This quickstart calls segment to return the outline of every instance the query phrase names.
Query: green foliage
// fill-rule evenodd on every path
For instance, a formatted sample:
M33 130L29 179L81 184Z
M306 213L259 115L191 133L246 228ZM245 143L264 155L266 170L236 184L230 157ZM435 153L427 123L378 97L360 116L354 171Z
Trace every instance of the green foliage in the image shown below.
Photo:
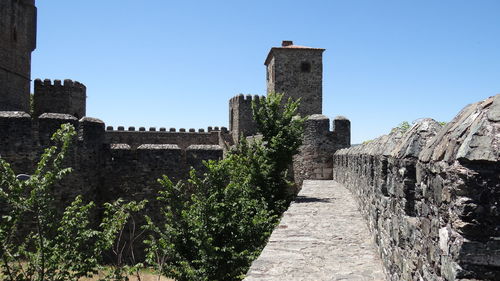
M63 168L63 161L75 134L74 128L68 124L64 124L52 137L52 141L57 144L46 149L37 165L33 174L26 180L19 180L7 162L0 158L0 202L5 206L6 212L0 219L0 265L4 279L11 281L77 280L82 277L89 276L96 273L99 267L99 262L103 252L110 248L117 234L125 223L130 212L144 206L134 203L124 204L120 201L105 206L104 220L98 229L92 229L90 220L91 211L94 206L92 202L84 204L82 196L77 196L73 202L65 209L62 215L58 214L54 203L53 192L54 184L70 172L72 168Z
M163 210L166 222L163 228L157 226L149 220L148 228L155 233L146 243L150 245L148 257L149 262L156 265L158 271L162 274L174 278L179 281L186 280L234 280L243 274L248 265L256 256L261 246L273 228L276 218L267 210L265 202L261 199L251 197L252 189L248 180L238 181L241 179L228 180L235 172L237 177L247 178L241 163L231 161L208 161L207 166L208 171L203 178L198 178L193 171L188 183L181 182L174 184L166 177L160 180L165 189L160 195L159 199L165 202Z
M287 180L288 178L287 173L292 164L292 157L297 153L299 148L302 143L303 125L306 118L302 118L296 115L301 99L293 101L290 97L283 107L283 94L275 93L269 93L267 97L259 103L253 102L252 105L253 116L257 124L258 130L262 135L262 143L258 141L249 146L244 142L236 150L241 154L247 154L253 165L252 175L255 180L254 185L259 186L262 190L262 196L265 198L271 209L277 213L281 213L287 205L290 198L291 183Z
M134 246L134 241L141 236L142 232L137 235L135 231L137 227L136 222L133 215L139 213L145 206L148 200L144 200L139 202L133 201L125 203L121 198L114 202L104 204L105 209L102 221L100 225L101 233L101 238L99 247L102 249L110 249L114 258L112 263L105 267L100 267L101 271L105 273L105 277L98 281L126 281L129 275L134 275L138 276L144 265L136 262L133 250ZM131 230L128 234L130 241L124 241L124 236L127 224ZM125 255L131 255L130 260L125 261Z
M146 242L148 246L148 262L154 265L157 272L180 281L189 280L205 281L222 280L242 280L252 260L258 256L290 198L286 192L290 185L286 178L286 172L291 163L293 154L297 152L302 136L303 118L293 118L299 102L290 101L282 108L282 95L270 94L267 99L253 106L256 121L263 135L261 140L248 141L242 139L239 145L222 160L205 162L207 172L201 177L193 170L188 181L174 184L165 176L159 180L164 189L157 198L165 203L161 211L164 216L164 224L157 224L149 218L147 228L151 234Z
M391 129L391 133L393 133L397 131L401 131L403 133L410 129L411 127L410 123L407 121L402 121L398 126Z

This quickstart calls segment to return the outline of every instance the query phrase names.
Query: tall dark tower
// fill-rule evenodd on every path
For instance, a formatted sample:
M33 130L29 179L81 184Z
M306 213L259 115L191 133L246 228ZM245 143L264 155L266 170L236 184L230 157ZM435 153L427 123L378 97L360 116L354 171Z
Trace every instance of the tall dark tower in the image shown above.
M301 98L301 104L298 111L302 116L322 113L322 54L325 49L300 46L294 45L292 41L283 41L281 47L272 47L265 61L267 72L267 92L273 92L284 93L286 98L291 97L295 99Z
M24 111L29 112L30 77L31 73L31 54L36 46L36 13L35 0L0 0L0 111Z

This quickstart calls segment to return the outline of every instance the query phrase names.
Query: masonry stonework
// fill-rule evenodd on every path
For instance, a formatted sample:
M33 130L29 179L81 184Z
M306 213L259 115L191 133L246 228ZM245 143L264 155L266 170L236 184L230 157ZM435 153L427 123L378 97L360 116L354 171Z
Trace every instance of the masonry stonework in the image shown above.
M423 119L405 133L397 131L361 146L350 147L350 121L343 117L334 118L331 130L329 118L322 115L322 49L299 46L285 40L281 47L272 47L265 62L267 73L267 92L284 92L285 97L301 98L300 115L309 117L306 122L303 143L291 169L299 185L305 179L333 179L345 185L357 197L360 209L366 218L382 257L390 280L500 280L500 95L466 107L455 119L443 128L433 120ZM252 117L251 104L265 97L239 95L229 100L229 130L224 127L210 127L206 130L162 128L106 127L100 119L86 117L86 87L79 82L54 80L35 80L34 111L30 116L29 97L31 52L35 49L36 29L35 0L1 0L0 5L0 156L9 162L16 173L31 174L43 150L52 144L51 135L64 123L71 123L78 131L64 164L73 167L73 172L57 185L55 197L61 209L78 194L99 204L119 198L139 200L155 198L160 187L157 179L164 175L175 181L186 178L191 166L203 172L203 161L221 159L240 136L249 137L259 133ZM146 208L146 213L154 216L159 207L153 203Z
M249 95L245 95L241 94L234 97L229 100L229 129L232 133L233 139L236 143L241 136L245 137L255 135L258 133L256 123L253 118L252 109L252 102L259 103L260 99L266 98L265 97L256 95L255 96Z
M34 105L34 117L37 117L44 113L58 113L69 114L79 118L86 116L86 87L79 82L70 80L68 79L64 80L64 84L59 80L52 81L48 79L43 80L37 79L34 82L34 95L33 99Z
M31 52L35 49L36 43L36 9L34 0L2 0L0 3L0 111L29 111L29 103L31 68Z
M332 179L332 175L333 161L331 156L336 151L350 146L350 121L344 117L336 117L333 123L333 131L330 130L330 121L326 116L319 114L313 114L305 121L303 141L298 154L294 156L293 167L293 176L298 188L302 185L303 180L325 180Z
M267 76L267 92L284 93L286 101L289 98L296 100L300 98L301 102L298 113L303 116L315 114L322 114L322 79L323 73L322 54L325 49L294 45L292 41L283 41L281 47L272 47L265 61Z
M500 94L478 103L468 106L443 128L435 120L425 119L417 123L406 133L394 132L387 136L383 136L367 144L340 150L334 154L334 179L348 187L358 199L360 209L367 219L383 260L390 280L500 280L500 214L499 210L500 198Z

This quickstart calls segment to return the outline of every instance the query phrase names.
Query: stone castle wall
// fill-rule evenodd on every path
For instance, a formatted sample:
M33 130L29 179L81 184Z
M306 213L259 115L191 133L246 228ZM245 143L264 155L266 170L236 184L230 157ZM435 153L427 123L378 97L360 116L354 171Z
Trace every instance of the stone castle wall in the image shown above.
M78 133L65 160L65 165L73 168L73 172L64 178L62 182L58 184L56 199L63 206L73 199L77 194L82 194L88 199L100 203L112 201L118 198L138 200L155 198L160 187L156 180L165 174L174 181L186 178L191 167L203 170L203 161L222 158L223 150L219 143L211 144L198 144L182 145L163 143L150 144L146 143L136 147L123 143L110 143L107 138L104 123L98 119L87 117L78 120L69 114L45 113L34 119L24 112L10 112L0 111L0 156L8 162L12 163L12 167L17 174L31 174L34 170L34 166L44 149L52 144L49 137L64 123L70 123L75 127ZM221 132L210 132L210 134Z
M2 0L0 3L0 111L4 110L9 111L29 111L29 105L30 81L31 69L31 52L35 49L36 43L36 8L34 5L34 0Z
M145 127L139 127L137 131L135 127L128 127L127 131L123 126L119 126L116 130L111 126L107 126L105 134L106 143L121 143L130 145L134 149L143 144L177 144L180 148L185 149L191 145L199 144L202 145L219 145L222 135L228 135L229 133L226 127L208 127L207 132L203 129L198 129L198 131L192 128L188 130L182 128L178 130L174 128L167 129L163 128L156 129L155 127L150 127L147 131Z
M257 134L257 126L252 113L252 103L254 100L257 104L260 100L266 98L263 96L253 95L245 95L241 94L234 97L229 100L229 129L231 132L234 142L237 142L241 136L245 137L252 136Z
M79 121L74 117L70 115L50 113L42 114L37 120L33 119L27 114L23 112L8 112L2 111L0 115L0 133L1 137L0 156L9 163L17 174L32 174L39 159L44 149L52 145L51 136L63 123L69 123L76 127L78 134L65 159L64 165L72 167L74 171L57 184L55 198L61 208L79 194L90 200L96 200L96 191L101 188L100 181L100 169L102 161L103 143L98 140L102 140L103 124L100 120L89 118L83 118Z
M293 173L299 186L304 179L334 179L349 188L358 199L361 211L367 219L391 280L500 280L500 95L467 107L443 129L433 120L422 120L405 133L395 132L361 146L350 147L350 121L341 117L335 118L331 132L328 118L321 115L322 111L322 49L296 46L290 41L284 41L282 47L272 48L266 60L268 92L279 92L295 99L301 98L300 115L313 115L306 121L303 145L293 164ZM78 194L99 204L121 198L128 200L151 199L145 212L154 218L159 206L155 198L160 187L157 179L166 174L174 181L186 178L191 166L203 171L203 160L221 159L225 150L242 136L254 136L257 132L251 111L252 101L263 97L238 95L229 101L230 129L210 128L206 131L145 128L105 128L103 121L85 116L86 87L78 82L54 80L35 80L34 116L28 115L31 53L36 46L36 9L33 0L1 0L0 5L0 156L11 164L16 173L31 174L44 148L51 145L50 136L64 123L72 123L78 133L65 160L65 166L73 167L73 172L57 184L55 198L61 209Z
M34 82L34 117L37 117L44 113L58 113L69 114L79 118L86 116L86 87L79 82L66 79L62 85L61 80L56 80L52 81L48 79L43 80L37 79Z
M484 101L468 106L443 128L433 120L423 119L404 134L397 131L366 144L337 151L334 155L334 179L349 188L358 199L360 209L367 220L391 280L500 280L500 211L500 94Z
M330 121L325 115L315 114L308 117L304 125L304 132L303 141L298 154L294 156L293 169L294 180L299 188L302 184L303 180L325 180L332 179L333 160L331 156L336 151L350 146L350 121L343 117L336 117L333 121L333 130L330 130Z
M71 123L77 132L63 165L72 168L72 172L53 186L53 193L57 208L61 212L78 195L83 195L86 200L93 201L99 206L106 202L111 202L120 198L128 201L145 199L150 201L141 213L147 215L156 221L160 220L158 211L162 204L155 199L162 188L157 180L165 175L175 182L188 178L190 168L195 168L201 174L204 170L203 161L221 159L224 151L218 142L225 143L225 138L230 134L211 130L207 133L143 132L130 132L145 135L147 137L135 136L129 137L132 145L125 143L113 143L103 122L95 118L85 117L79 120L72 115L56 113L44 113L37 118L32 118L27 113L12 111L0 111L0 156L8 162L17 174L32 174L44 149L52 145L51 136L63 123ZM143 246L135 248L135 256L144 258ZM135 223L144 223L144 217L138 216ZM158 137L153 133L163 133L169 137ZM157 142L136 144L140 140ZM179 144L160 143L162 141L178 142ZM0 203L0 214L5 211ZM98 210L94 215L100 215ZM124 239L131 238L126 235ZM192 136L197 134L198 138Z

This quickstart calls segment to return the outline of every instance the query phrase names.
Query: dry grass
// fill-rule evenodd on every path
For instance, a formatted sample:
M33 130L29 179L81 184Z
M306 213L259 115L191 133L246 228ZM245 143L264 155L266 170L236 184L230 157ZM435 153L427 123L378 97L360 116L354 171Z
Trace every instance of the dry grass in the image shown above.
M140 280L143 281L158 281L158 278L158 276L150 273L144 272L143 271L140 275ZM96 281L104 276L98 275L91 278L86 278L78 280L81 281ZM133 276L129 276L129 280L132 281L137 281L139 280L136 276L132 275ZM161 278L159 281L174 281L175 280L171 279L165 277L161 277Z

